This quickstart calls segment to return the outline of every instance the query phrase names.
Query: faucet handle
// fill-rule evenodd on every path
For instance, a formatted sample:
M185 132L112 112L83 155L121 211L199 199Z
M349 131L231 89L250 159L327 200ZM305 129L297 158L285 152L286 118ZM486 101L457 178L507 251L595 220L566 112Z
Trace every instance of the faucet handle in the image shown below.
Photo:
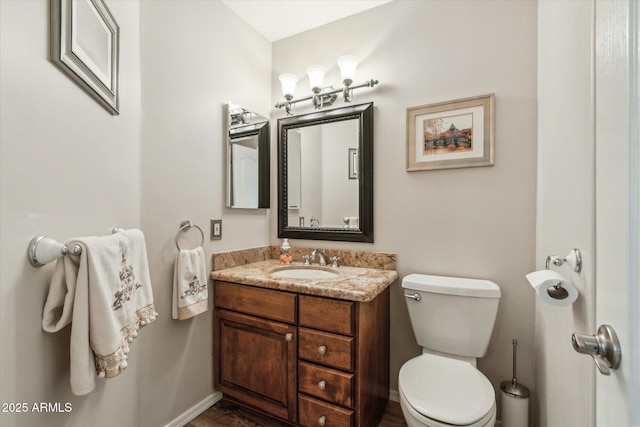
M312 264L310 262L311 256L309 255L304 255L303 257L304 261L303 265L307 266Z
M331 267L333 268L337 268L339 267L338 262L340 259L340 257L336 256L334 256L329 259L333 262L332 263Z

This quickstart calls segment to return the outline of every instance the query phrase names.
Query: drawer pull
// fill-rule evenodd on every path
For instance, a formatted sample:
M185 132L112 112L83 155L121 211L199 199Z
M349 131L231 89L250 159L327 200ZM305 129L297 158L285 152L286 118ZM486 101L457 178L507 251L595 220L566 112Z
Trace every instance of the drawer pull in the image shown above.
M285 340L288 341L292 341L293 337L293 334L291 333L287 333L285 336Z
M326 422L326 418L325 416L321 416L318 420L318 424L321 426L325 426Z
M318 384L319 389L321 390L325 390L327 384L325 380L321 380Z
M321 345L318 349L318 353L321 355L324 355L326 353L327 347L325 345Z

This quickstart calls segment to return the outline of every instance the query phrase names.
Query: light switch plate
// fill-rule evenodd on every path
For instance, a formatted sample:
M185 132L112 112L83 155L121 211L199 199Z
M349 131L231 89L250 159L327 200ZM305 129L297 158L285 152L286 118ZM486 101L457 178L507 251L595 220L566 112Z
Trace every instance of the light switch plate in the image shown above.
M210 240L221 240L222 238L222 220L220 219L212 219L211 222L211 226L210 230L211 230Z

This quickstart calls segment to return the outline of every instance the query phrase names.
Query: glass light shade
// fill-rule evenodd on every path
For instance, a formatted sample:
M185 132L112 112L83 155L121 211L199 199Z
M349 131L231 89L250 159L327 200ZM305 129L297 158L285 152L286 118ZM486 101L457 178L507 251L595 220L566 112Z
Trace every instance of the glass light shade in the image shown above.
M356 56L352 55L346 55L341 57L336 61L339 66L341 71L341 76L344 84L348 86L352 84L355 78L356 68L358 64L358 60Z
M290 101L294 96L295 90L298 79L297 75L289 73L285 73L278 76L281 83L283 96Z
M306 68L306 73L308 74L310 86L314 92L319 92L322 88L324 75L326 71L322 65L311 65Z

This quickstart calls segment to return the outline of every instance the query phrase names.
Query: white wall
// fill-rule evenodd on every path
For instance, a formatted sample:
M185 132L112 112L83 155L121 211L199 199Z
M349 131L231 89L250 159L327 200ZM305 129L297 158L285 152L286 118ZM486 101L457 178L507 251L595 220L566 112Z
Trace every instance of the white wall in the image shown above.
M160 425L186 410L213 391L212 326L212 311L183 322L170 320L173 263L177 254L174 240L181 221L188 218L205 230L205 250L209 270L211 253L268 245L269 210L225 209L226 144L225 105L230 100L267 117L270 110L271 45L220 2L188 1L143 2L139 3L141 8L142 116L142 227L146 233L152 277L157 287L156 309L163 314L146 336L148 340L144 355L146 360L145 393L141 396L140 425ZM222 241L208 241L209 219L223 219ZM181 239L181 245L198 244L201 236L193 229Z
M225 208L225 102L232 100L266 116L271 108L271 44L219 2L185 1L141 2L106 1L121 29L120 52L121 115L113 117L48 61L48 1L4 1L0 2L1 34L1 201L0 396L0 402L71 402L71 414L0 414L1 426L45 425L86 426L164 426L213 393L212 375L211 312L181 323L170 319L171 274L176 253L174 239L181 221L187 217L203 228L208 238L210 218L223 218L223 241L205 242L207 260L212 253L269 244L269 210L233 210ZM127 228L141 228L145 233L156 307L161 317L142 331L133 345L128 369L117 378L99 381L96 390L84 398L71 395L69 383L69 328L55 335L41 330L41 316L53 265L32 269L26 258L26 246L35 234L43 233L62 241L75 236L108 234L115 225ZM199 233L190 231L182 243L199 242Z
M333 247L396 252L400 277L415 272L491 279L500 285L502 293L497 322L488 352L478 365L497 388L500 381L511 378L511 338L520 339L518 378L535 392L533 367L534 337L534 295L523 276L534 269L535 254L537 7L534 1L441 1L419 2L396 1L301 34L273 43L272 95L274 100L281 98L277 76L285 71L299 74L297 96L305 96L310 93L304 71L306 65L320 63L328 68L326 84L336 84L341 80L335 59L350 52L361 58L356 83L375 77L381 84L374 89L357 89L354 103L374 101L375 244L291 240L292 246ZM495 166L489 167L406 173L406 108L479 95L496 94ZM403 362L419 353L411 328L400 286L397 282L391 288L391 387L397 390L397 373ZM299 114L312 111L308 104L296 106ZM277 109L273 118L284 117L285 113ZM274 240L277 233L275 221L271 225ZM345 105L340 100L334 106Z
M571 343L571 333L595 333L595 195L594 178L595 164L593 64L593 1L556 1L538 3L538 192L536 268L543 269L547 255L565 256L574 248L579 248L584 256L582 273L574 273L566 266L556 268L577 287L581 295L571 307L561 308L549 306L536 299L535 331L536 345L535 373L538 392L535 396L539 426L595 426L595 369L592 359L574 352Z
M140 201L141 117L139 30L138 2L107 2L122 31L120 47L120 116L112 116L48 60L49 32L49 1L0 1L1 74L0 87L1 185L0 225L1 229L0 316L0 402L72 403L72 413L55 415L36 413L18 414L0 413L0 424L4 426L77 426L96 425L98 419L105 425L138 426L137 414L144 370L143 345L139 340L133 344L129 366L124 374L106 383L99 381L96 390L86 397L72 396L69 383L69 327L56 334L45 333L41 327L41 318L53 264L35 270L27 261L26 248L33 235L42 234L63 241L76 236L109 234L115 225L126 228L139 227L141 223Z

